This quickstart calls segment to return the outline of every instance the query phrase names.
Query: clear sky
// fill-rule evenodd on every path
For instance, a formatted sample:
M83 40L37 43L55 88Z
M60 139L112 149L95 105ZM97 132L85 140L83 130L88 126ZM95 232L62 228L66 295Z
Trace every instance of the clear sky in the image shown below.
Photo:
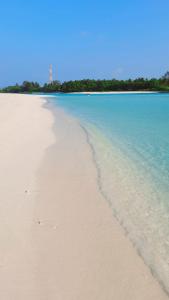
M169 0L76 0L5 0L0 3L1 16L0 17L0 86L28 80L38 81L42 83L48 81L48 67L51 62L57 77L61 81L73 79L92 78L121 78L123 79L141 76L150 77L160 77L169 67Z

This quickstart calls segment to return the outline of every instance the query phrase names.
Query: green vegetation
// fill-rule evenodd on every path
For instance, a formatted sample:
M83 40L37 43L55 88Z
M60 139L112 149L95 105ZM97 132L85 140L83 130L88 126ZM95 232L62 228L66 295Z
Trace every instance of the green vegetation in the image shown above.
M9 93L48 93L61 92L65 93L74 92L88 92L100 91L98 92L105 91L160 91L169 92L169 72L167 72L162 78L158 79L152 78L154 79L148 79L140 78L133 80L130 79L126 80L118 80L114 79L110 80L93 80L89 79L81 80L69 81L61 83L58 81L54 81L50 84L45 83L42 87L38 82L32 82L24 81L22 85L9 86L0 90L0 92Z

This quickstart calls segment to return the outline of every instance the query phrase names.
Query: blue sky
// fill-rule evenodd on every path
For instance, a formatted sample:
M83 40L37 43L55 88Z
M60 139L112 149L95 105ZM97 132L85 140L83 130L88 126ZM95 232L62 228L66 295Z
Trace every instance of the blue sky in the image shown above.
M0 7L1 11L0 24L0 86L22 82L24 80L29 80L38 81L42 83L48 81L48 67L51 62L54 69L54 76L61 81L73 79L92 78L132 78L140 76L151 77L160 77L169 67L169 0L106 0L102 1L90 0L81 1L77 0L66 0L62 1L52 0L30 0L24 1L18 0L12 1L6 0L1 2Z

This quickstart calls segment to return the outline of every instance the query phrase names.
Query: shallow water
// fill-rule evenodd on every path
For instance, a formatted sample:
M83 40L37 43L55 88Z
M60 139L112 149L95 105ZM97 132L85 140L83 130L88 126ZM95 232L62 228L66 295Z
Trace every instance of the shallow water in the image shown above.
M81 125L87 133L89 141L93 149L94 157L98 170L98 182L101 191L111 206L114 214L120 222L137 249L165 289L169 292L169 94L135 94L93 95L89 96L85 95L71 94L73 95L56 95L54 102L79 119Z

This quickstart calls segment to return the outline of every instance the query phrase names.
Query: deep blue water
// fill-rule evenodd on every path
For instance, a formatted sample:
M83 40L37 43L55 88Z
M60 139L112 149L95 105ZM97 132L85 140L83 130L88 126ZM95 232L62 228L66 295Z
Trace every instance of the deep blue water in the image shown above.
M83 127L87 130L91 144L94 150L96 163L99 173L99 182L102 192L111 205L112 211L124 228L137 249L156 276L162 283L165 289L169 291L169 94L162 94L142 94L86 95L75 94L69 95L57 95L55 99L56 104L62 107L69 113L77 118Z

